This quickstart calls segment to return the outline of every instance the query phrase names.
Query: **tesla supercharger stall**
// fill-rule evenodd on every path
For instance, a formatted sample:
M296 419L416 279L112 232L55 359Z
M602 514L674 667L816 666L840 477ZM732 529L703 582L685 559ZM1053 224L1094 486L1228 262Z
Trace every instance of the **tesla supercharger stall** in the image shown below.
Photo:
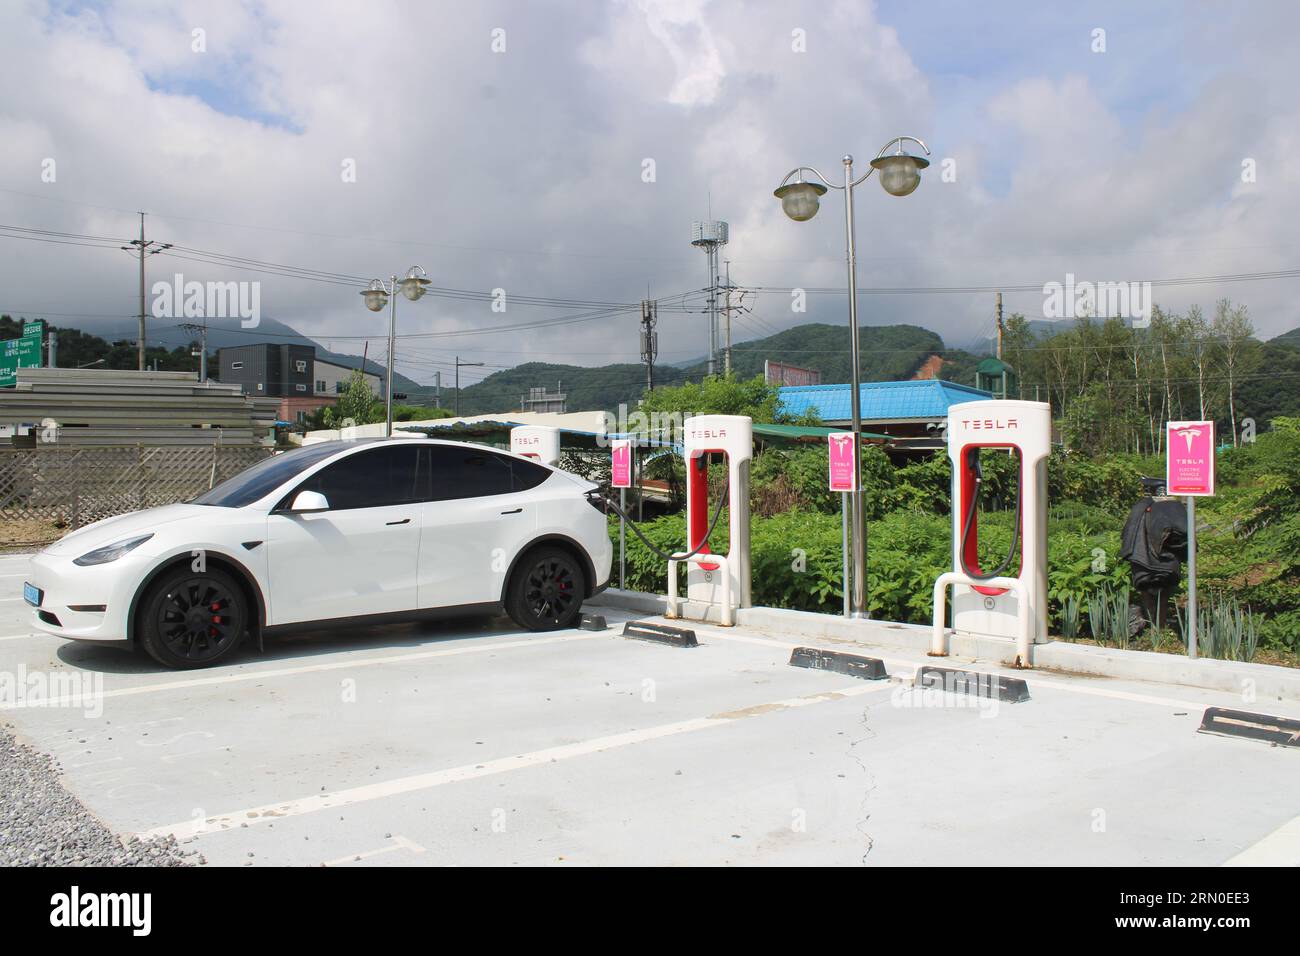
M683 424L683 452L686 470L687 548L669 561L668 617L678 617L677 563L687 561L687 601L717 608L723 625L732 624L734 608L751 606L749 477L753 445L751 418L743 416L712 415L689 418ZM712 500L708 481L714 468L725 470L728 538L726 554L718 553L708 532L719 502Z
M1031 667L1031 644L1047 641L1047 459L1050 453L1051 409L1047 403L1009 400L990 400L956 404L949 408L947 431L948 453L952 466L952 571L939 576L934 587L935 610L930 655L947 656L948 638L943 623L947 588L952 587L952 633L1016 641L1016 666ZM984 483L982 464L991 455L1011 455L1016 461L1013 491L1014 525L1011 545L1000 565L989 569L980 564L979 515Z
M510 433L510 449L512 453L531 458L551 467L558 467L560 456L561 434L560 429L548 426L522 425L513 427Z

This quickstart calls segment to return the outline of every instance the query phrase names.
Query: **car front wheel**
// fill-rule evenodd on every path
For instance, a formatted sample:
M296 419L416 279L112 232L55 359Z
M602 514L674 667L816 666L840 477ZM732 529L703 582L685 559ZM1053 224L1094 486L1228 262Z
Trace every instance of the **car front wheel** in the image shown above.
M526 554L520 561L510 581L505 610L519 626L535 631L557 630L573 626L579 617L586 586L585 575L579 562L563 549L544 547Z
M243 591L229 574L215 569L196 574L184 567L166 573L150 586L140 605L138 631L140 645L154 660L167 667L185 669L214 665L233 652L243 637L249 618Z

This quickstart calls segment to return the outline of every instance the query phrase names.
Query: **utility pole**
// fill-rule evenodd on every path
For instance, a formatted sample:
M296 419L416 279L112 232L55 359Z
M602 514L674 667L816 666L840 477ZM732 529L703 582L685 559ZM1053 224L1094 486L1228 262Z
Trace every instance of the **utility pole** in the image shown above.
M185 330L200 335L200 359L199 382L206 385L208 381L207 362L207 328L206 319L202 324L190 323L183 323L180 327Z
M646 389L650 392L653 388L653 367L657 354L657 333L655 329L657 322L657 302L647 299L641 301L641 315L642 327L640 335L641 359L646 367Z
M717 294L718 290L716 256L716 247L709 251L708 256L710 279L708 304L709 322L709 340L708 373L711 377L717 373L717 317L718 307Z
M459 408L460 390L459 381L459 369L462 367L473 367L486 365L484 362L462 362L457 355L455 358L455 396L454 411L457 418L460 415Z
M139 300L138 333L138 370L145 371L146 329L146 306L145 301L146 293L145 256L156 254L172 247L172 244L146 240L144 220L146 213L140 212L140 237L121 248L128 251L135 251L139 259Z
M1003 357L1003 340L1004 328L1003 315L1002 292L996 293L996 323L997 327L996 350L996 357L1000 362Z
M441 387L441 371L435 371L435 408L441 408L441 397L440 393Z
M724 311L725 317L724 358L724 375L730 378L732 371L731 307L731 294L732 288L729 270L730 261L726 259L725 264L726 269L725 286L726 303Z

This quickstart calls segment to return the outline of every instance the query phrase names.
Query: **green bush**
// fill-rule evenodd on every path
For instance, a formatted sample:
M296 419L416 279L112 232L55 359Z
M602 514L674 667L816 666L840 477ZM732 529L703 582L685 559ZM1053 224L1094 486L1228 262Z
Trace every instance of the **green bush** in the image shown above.
M1300 652L1300 421L1279 419L1253 443L1221 452L1218 495L1198 502L1198 577L1204 591L1231 595L1260 648ZM842 608L840 495L826 491L827 454L823 446L766 450L755 459L752 470L754 516L751 520L754 604L836 613ZM1056 450L1049 461L1048 615L1052 631L1083 633L1092 598L1108 595L1107 608L1129 585L1129 565L1118 557L1122 524L1141 493L1140 476L1162 474L1162 460L1123 453L1094 457ZM942 453L895 468L879 448L867 447L863 455L868 533L868 603L872 617L928 624L934 578L951 567L950 462ZM985 455L980 561L985 570L999 566L1008 552L1013 527L1008 508L1014 499L1015 460L1005 455ZM629 534L628 587L663 593L665 564ZM685 543L684 516L678 513L640 526L663 550L680 550ZM1117 626L1098 621L1103 639L1119 643L1120 612L1097 611ZM717 548L725 548L726 516L719 523Z

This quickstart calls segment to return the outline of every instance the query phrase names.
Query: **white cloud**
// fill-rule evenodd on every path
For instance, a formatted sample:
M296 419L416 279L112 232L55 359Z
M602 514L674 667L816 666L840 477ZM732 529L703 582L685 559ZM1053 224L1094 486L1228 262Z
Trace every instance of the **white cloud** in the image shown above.
M810 163L837 180L843 153L854 152L859 174L883 142L903 132L927 138L937 153L920 190L900 201L869 185L857 193L860 284L934 286L1039 282L1076 275L1118 279L1255 271L1293 266L1297 199L1295 65L1276 24L1235 19L1216 42L1255 53L1233 66L1211 66L1175 100L1153 95L1141 49L1126 54L1124 23L1110 24L1111 60L1062 62L1004 76L1003 65L960 124L936 129L943 104L966 89L961 80L908 51L917 27L893 29L870 3L752 5L731 0L597 4L370 4L334 3L131 3L65 13L35 4L7 14L0 49L8 79L0 95L0 222L106 235L134 234L133 210L149 209L151 234L183 245L357 275L387 275L418 262L444 287L620 302L696 289L705 281L703 257L689 246L689 223L709 213L732 223L732 279L743 285L837 286L843 282L843 197L832 191L813 223L789 223L770 193L787 169ZM135 271L125 253L2 240L0 308L129 315L135 308ZM634 316L542 331L411 342L410 372L423 379L455 354L505 365L532 358L589 364L636 359ZM318 337L373 335L377 349L384 330L351 289L156 258L150 270L263 280L263 311ZM963 345L991 319L991 296L873 297L863 304L864 321L922 323ZM1271 334L1298 325L1286 282L1161 290L1161 300L1177 307L1227 294L1249 303L1259 326ZM504 316L463 300L427 299L402 311L403 332L454 331L566 313L515 306ZM700 315L661 315L664 360L701 355L707 336ZM786 296L760 298L759 317L773 325L844 320L840 298L813 299L810 315L791 315ZM1240 183L1240 160L1257 159L1259 182ZM1007 305L1033 313L1042 297L1017 293ZM1183 73L1216 54L1190 44ZM58 160L58 183L40 182L42 158ZM940 181L942 158L957 159L958 182ZM206 29L207 53L190 51L192 28ZM491 52L491 30L506 30L507 53ZM343 160L356 160L357 183L340 180ZM792 49L792 30L806 31L807 52ZM644 159L655 160L656 182L641 181Z

